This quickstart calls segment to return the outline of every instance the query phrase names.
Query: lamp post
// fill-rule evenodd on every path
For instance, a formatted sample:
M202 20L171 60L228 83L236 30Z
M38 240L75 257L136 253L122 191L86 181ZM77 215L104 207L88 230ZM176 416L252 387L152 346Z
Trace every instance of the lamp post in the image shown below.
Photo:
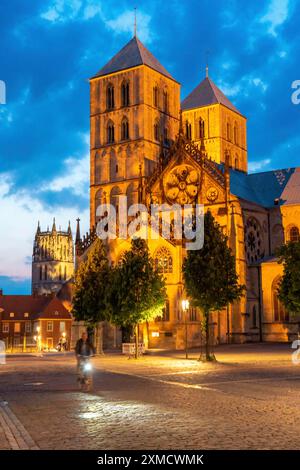
M186 359L188 359L188 333L187 316L187 312L189 308L189 300L182 300L182 309L185 315L185 345Z
M36 330L37 332L37 340L38 352L41 352L41 341L40 328L41 330L40 326L37 326Z

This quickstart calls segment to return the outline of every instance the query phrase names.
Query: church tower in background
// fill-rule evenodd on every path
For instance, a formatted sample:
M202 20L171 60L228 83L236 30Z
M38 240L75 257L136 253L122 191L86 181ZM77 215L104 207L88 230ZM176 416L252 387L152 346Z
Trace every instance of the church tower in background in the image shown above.
M57 231L54 218L52 229L42 232L39 223L38 225L34 241L32 265L32 292L41 295L55 293L59 291L64 283L70 279L74 273L74 249L71 228L69 223L67 231Z
M95 76L90 79L90 124L91 128L90 147L90 186L90 217L91 227L96 225L96 208L103 202L109 202L117 207L119 195L124 194L128 196L128 205L138 201L138 187L139 177L145 177L151 174L159 157L162 144L166 150L178 134L179 126L180 100L180 85L145 47L135 35L125 47L110 60Z

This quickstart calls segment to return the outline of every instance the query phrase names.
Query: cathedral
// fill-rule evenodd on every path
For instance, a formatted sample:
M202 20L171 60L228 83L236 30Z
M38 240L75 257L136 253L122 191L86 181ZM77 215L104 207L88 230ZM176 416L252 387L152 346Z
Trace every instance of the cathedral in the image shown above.
M300 224L300 168L291 168L252 174L247 173L247 120L214 83L206 70L205 78L184 100L180 102L180 83L168 72L135 35L115 56L90 79L90 233L81 238L78 226L76 241L76 263L83 259L96 237L97 207L103 203L110 203L118 210L120 196L127 196L128 204L140 202L148 206L155 201L160 204L203 204L205 211L209 209L228 238L228 242L236 260L236 267L240 283L247 286L246 296L225 310L212 313L210 326L215 343L231 343L292 340L298 334L299 318L289 317L277 296L277 286L283 271L275 256L276 248L286 241L298 241ZM183 242L173 239L167 240L161 236L154 240L148 239L149 250L156 266L166 279L167 298L162 317L141 328L141 338L149 348L183 349L187 330L189 347L201 345L201 312L194 308L182 312L182 301L185 297L182 273L182 265L186 252ZM109 258L115 263L130 246L130 240L117 239L109 241ZM34 284L43 288L46 266L40 254L36 254ZM41 240L41 234L37 233L37 240Z

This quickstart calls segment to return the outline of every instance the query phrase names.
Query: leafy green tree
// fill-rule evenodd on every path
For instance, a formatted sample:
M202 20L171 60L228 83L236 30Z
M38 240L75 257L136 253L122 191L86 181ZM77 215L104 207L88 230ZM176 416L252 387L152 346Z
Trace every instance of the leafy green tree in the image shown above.
M279 258L279 263L283 265L283 275L279 285L278 296L280 300L290 315L296 315L300 314L300 242L289 242L281 247L278 251L277 254Z
M99 341L99 332L97 325L102 321L109 319L109 313L108 298L111 275L111 270L107 256L106 250L101 240L97 238L88 253L86 260L81 262L75 276L75 286L72 304L72 313L77 321L84 321L88 326L93 328ZM97 340L97 350L99 345ZM102 349L102 344L99 348Z
M215 221L209 210L204 217L204 246L199 250L189 250L183 264L183 274L186 292L191 300L191 304L201 309L203 313L203 328L206 338L206 352L205 356L206 360L211 360L215 357L210 354L209 321L210 312L224 309L228 304L240 299L246 286L239 285L235 264L235 259L228 245L228 239L222 232L219 225Z
M162 309L165 305L166 295L165 282L162 276L155 270L153 261L149 254L149 251L145 240L139 239L133 239L131 243L131 250L126 252L118 265L115 266L113 270L109 304L111 309L111 316L113 323L123 327L135 327L136 335L136 358L138 353L138 325L142 322L146 322L154 319L162 314Z

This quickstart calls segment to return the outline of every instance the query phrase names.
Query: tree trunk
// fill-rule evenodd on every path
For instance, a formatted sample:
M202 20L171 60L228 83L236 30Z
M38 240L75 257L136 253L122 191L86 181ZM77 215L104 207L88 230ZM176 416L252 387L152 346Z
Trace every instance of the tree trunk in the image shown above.
M205 317L205 327L206 345L206 360L209 361L210 359L210 346L209 341L210 343L209 320L209 311L205 311L204 313Z
M139 326L140 325L136 324L135 329L135 358L138 359L138 352L139 336Z

